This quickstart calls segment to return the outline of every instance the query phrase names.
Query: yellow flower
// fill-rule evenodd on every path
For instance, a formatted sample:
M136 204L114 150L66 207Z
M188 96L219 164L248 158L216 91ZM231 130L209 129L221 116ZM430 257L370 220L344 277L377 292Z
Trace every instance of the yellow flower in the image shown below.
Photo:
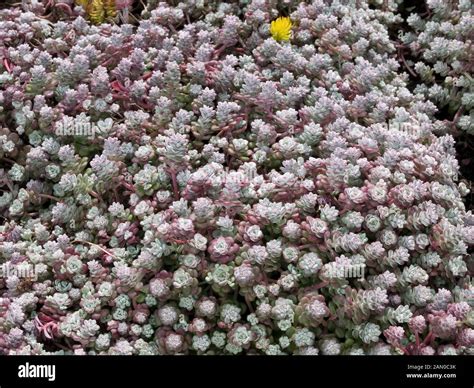
M86 11L91 21L96 24L99 24L105 21L106 13L103 2L100 0L92 0L88 5Z
M117 15L115 0L103 0L104 6L106 12L107 18L112 19L116 17Z
M277 41L289 41L291 37L291 33L292 23L289 17L280 17L275 20L271 22L270 29L271 34L273 38Z
M75 0L76 4L82 6L86 11L87 16L93 23L98 24L114 19L116 15L115 0Z

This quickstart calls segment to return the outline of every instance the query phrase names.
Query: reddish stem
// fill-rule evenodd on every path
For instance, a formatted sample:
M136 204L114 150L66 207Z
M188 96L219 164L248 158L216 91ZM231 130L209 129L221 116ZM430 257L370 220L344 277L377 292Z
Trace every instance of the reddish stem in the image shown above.
M170 175L172 183L173 191L175 199L179 199L179 190L177 181L176 176L176 171L172 168L171 167L168 171Z

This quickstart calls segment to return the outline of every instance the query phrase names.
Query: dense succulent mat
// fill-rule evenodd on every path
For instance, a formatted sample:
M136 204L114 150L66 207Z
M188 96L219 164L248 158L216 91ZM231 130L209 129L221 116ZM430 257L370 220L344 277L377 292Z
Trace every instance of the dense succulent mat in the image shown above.
M469 182L460 180L455 138L472 133L471 15L466 1L454 7L429 0L426 14L408 16L410 9L391 2L273 1L107 1L29 0L0 10L0 243L0 354L472 354L474 350L473 261L468 248L474 244L474 218L462 200L469 192Z

